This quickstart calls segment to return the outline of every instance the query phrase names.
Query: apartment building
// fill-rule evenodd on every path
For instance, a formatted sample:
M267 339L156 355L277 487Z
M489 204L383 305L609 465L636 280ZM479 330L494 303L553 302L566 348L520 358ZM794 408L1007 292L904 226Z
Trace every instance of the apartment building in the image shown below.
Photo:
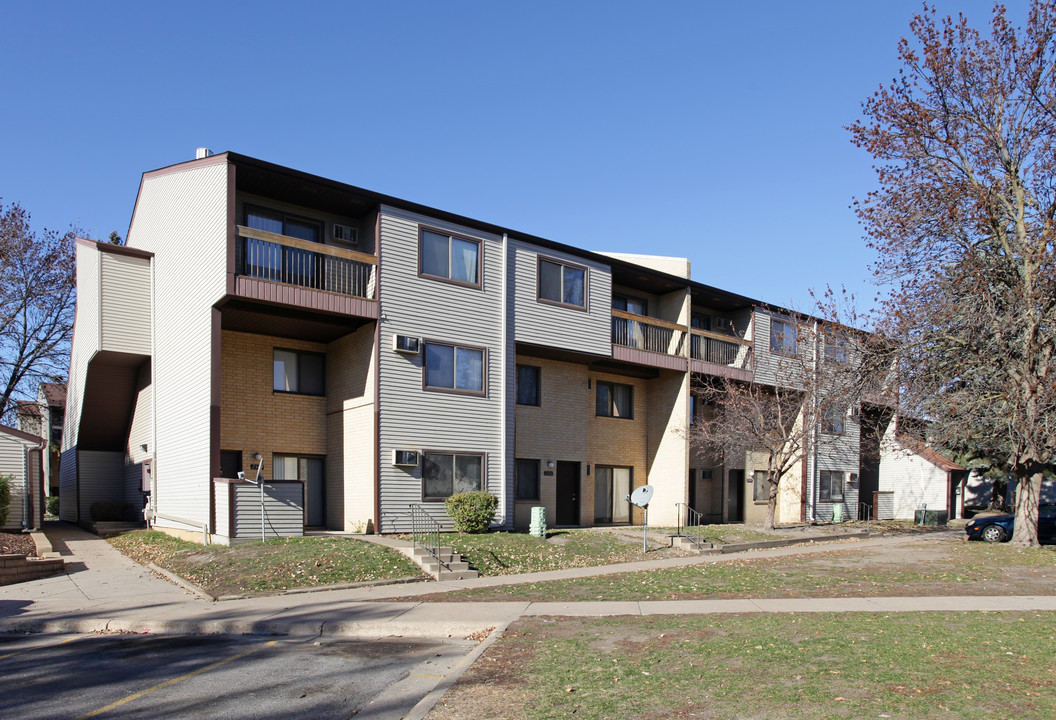
M60 468L62 518L87 524L100 503L127 502L160 529L198 534L224 544L252 537L301 534L305 528L385 532L409 531L413 504L447 526L443 499L455 492L481 488L499 497L497 524L509 528L527 527L532 506L544 506L550 526L587 526L642 522L641 512L624 499L635 487L653 485L650 524L675 525L686 502L714 521L753 521L760 513L755 493L755 458L718 464L692 451L685 432L696 406L691 388L707 376L747 380L771 367L771 329L784 315L758 301L692 281L686 260L591 252L233 153L201 154L197 159L143 174L125 247L81 240L77 246L78 300ZM858 470L857 447L852 442L829 457L815 458L792 480L800 499L782 503L783 521L832 514L831 504L846 502ZM823 469L828 491L816 488Z

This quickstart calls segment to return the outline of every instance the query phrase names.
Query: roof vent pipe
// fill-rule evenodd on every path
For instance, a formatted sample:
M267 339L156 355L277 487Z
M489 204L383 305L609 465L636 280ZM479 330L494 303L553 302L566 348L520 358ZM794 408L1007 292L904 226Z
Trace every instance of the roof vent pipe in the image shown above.
M200 159L206 158L212 155L212 151L205 147L199 147L196 149L195 158Z

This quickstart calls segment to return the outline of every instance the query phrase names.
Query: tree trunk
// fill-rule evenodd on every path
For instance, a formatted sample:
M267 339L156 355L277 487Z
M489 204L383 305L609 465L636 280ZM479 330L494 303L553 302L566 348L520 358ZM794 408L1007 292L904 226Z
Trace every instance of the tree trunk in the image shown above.
M1040 494L1044 473L1040 467L1034 467L1017 477L1018 481L1016 490L1014 531L1011 540L1012 545L1023 547L1040 547L1037 534Z
M778 481L770 477L769 482L768 501L766 517L764 523L764 530L773 530L775 527L776 505L778 493Z

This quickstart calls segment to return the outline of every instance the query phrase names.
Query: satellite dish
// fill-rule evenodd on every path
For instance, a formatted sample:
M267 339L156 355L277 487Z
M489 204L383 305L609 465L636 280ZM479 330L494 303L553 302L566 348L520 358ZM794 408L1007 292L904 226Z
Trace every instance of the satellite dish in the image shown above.
M654 491L652 486L647 484L634 490L630 497L630 502L639 507L646 508L651 500Z

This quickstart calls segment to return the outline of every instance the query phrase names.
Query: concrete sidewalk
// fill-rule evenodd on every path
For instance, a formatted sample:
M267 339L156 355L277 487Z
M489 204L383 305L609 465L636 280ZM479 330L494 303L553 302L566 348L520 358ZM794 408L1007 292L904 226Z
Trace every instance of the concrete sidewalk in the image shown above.
M68 574L0 588L0 632L137 632L199 634L221 633L361 637L405 636L418 637L463 637L505 626L520 616L559 615L594 616L679 614L806 612L860 612L1056 610L1056 596L774 599L549 603L502 602L460 603L400 601L404 597L475 587L488 587L728 561L737 556L695 556L512 576L367 587L211 602L164 580L122 555L104 540L71 525L56 522L46 529L55 549L67 560ZM753 552L750 557L775 557L831 551L848 545L827 543ZM936 542L938 536L857 540L853 547L871 547L907 542Z

